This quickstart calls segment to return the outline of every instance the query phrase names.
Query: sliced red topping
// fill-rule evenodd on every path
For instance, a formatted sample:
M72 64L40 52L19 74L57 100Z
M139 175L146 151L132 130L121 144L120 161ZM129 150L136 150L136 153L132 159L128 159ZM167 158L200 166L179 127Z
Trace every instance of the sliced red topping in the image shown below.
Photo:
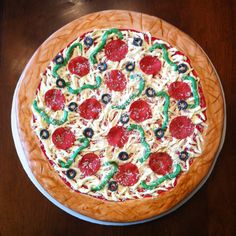
M90 71L89 62L87 58L81 56L77 56L79 57L76 57L71 60L70 61L68 65L68 68L71 73L77 75L81 77L87 75L89 72Z
M170 126L170 132L172 136L178 139L184 139L191 135L193 135L192 134L194 130L194 125L191 120L191 119L185 116L178 116L171 121Z
M128 133L126 129L122 126L115 126L111 128L107 136L108 143L112 146L116 146L120 148L121 148L127 143L128 139Z
M85 176L90 176L96 174L96 173L100 168L100 159L96 154L92 153L87 153L89 154L85 154L79 162L78 166L80 170L83 174Z
M117 91L123 91L126 87L127 82L126 79L125 75L119 70L111 70L111 71L107 73L105 78L105 82L110 90Z
M99 116L100 111L101 113L102 107L99 101L98 102L95 98L91 98L86 100L79 106L79 108L80 116L84 118L85 119L97 119Z
M159 175L164 175L169 174L172 168L172 164L173 162L171 158L167 153L163 152L154 152L156 153L152 153L149 158L149 165L150 167L153 171L154 172Z
M128 51L128 47L126 43L120 39L115 39L117 40L113 40L106 44L105 49L105 54L108 59L112 61L121 61L126 55Z
M55 146L59 149L67 150L69 148L73 145L75 141L75 137L74 133L69 129L71 128L65 127L60 127L55 130L52 135L52 141Z
M57 89L51 89L46 92L44 97L45 99L46 106L50 108L55 111L60 110L64 108L65 100L65 98L61 91Z
M203 90L200 84L198 87L200 98L200 104L201 108L205 108L206 107L206 103L205 98L203 92Z
M120 165L117 173L114 178L117 182L123 186L131 186L138 182L139 176L139 171L136 165L135 165L131 163L125 163L127 164Z
M142 58L139 64L140 65L140 69L146 74L151 75L155 75L160 71L162 64L161 66L161 61L155 56L146 56Z
M171 97L177 100L184 100L190 97L191 97L192 93L191 95L191 90L190 86L185 82L177 81L172 83L171 83L169 87L168 88L168 92Z
M130 118L135 121L139 123L144 121L152 117L152 112L149 104L145 101L140 99L132 103L129 110L130 114Z

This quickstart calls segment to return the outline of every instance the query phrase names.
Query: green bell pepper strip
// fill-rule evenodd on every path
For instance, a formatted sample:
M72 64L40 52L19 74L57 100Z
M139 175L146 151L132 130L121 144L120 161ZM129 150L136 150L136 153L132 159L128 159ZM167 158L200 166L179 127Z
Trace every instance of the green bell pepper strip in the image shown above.
M83 144L71 155L67 161L68 162L65 162L61 160L58 161L60 165L64 168L69 168L73 163L75 159L82 150L88 147L90 142L89 143L89 139L88 139L84 137L82 138L80 138L79 141L80 142Z
M122 105L115 105L111 107L114 109L125 109L135 98L140 96L144 89L145 85L145 81L141 76L137 75L131 75L130 78L131 80L135 80L133 79L138 78L139 80L139 84L138 91L130 96Z
M128 131L136 130L140 133L141 139L141 144L144 146L145 150L144 154L143 155L143 156L138 160L142 163L146 161L150 155L151 151L151 149L149 145L146 141L145 138L145 134L143 129L140 125L132 124L127 127Z
M83 90L90 89L96 89L100 87L101 83L101 81L102 81L100 76L98 76L94 79L96 80L96 84L92 85L93 84L85 84L79 88L77 89L73 89L70 85L70 83L66 83L68 84L66 85L68 89L69 93L74 94L78 94L82 92Z
M188 108L192 109L195 108L200 105L200 101L197 87L197 83L195 79L191 76L186 76L181 79L183 80L189 80L191 82L191 86L194 99L194 104L190 104L189 103Z
M59 76L57 72L59 69L67 64L71 57L75 48L79 46L81 53L83 49L83 48L81 43L77 42L73 44L67 49L66 54L66 56L63 63L59 64L57 64L53 67L52 71L52 75L56 78L60 77Z
M108 182L115 174L118 170L118 164L114 162L109 162L107 163L113 166L113 169L102 179L101 183L97 186L92 188L91 190L94 191L99 191L105 187Z
M165 102L163 111L164 115L165 118L163 124L162 123L162 128L164 131L167 127L167 124L169 120L168 113L168 112L170 101L169 95L166 92L162 91L160 92L158 92L157 95L158 97L162 97L165 98Z
M158 48L158 49L162 49L163 55L164 60L170 65L173 66L175 71L179 68L178 67L177 64L170 60L169 55L168 57L168 52L165 45L163 44L155 43L154 45L149 48L150 53L151 52Z
M117 34L120 39L123 39L123 35L122 34L120 30L119 32L119 30L115 28L107 30L107 31L103 34L101 39L101 43L97 45L93 52L90 54L89 59L92 64L93 64L97 63L97 59L95 58L98 53L99 52L103 49L106 43L108 36L113 33Z
M61 120L54 119L49 116L48 114L38 107L37 102L38 101L34 100L33 105L33 107L37 113L41 114L40 115L46 123L59 126L60 125L64 124L67 120L68 116L68 113L65 109L63 115L63 116Z
M181 171L181 166L178 164L177 164L174 172L169 174L165 175L162 177L156 180L149 184L148 184L143 181L141 182L141 186L146 189L151 190L155 189L155 188L166 180L169 180L174 178L179 175L179 174Z

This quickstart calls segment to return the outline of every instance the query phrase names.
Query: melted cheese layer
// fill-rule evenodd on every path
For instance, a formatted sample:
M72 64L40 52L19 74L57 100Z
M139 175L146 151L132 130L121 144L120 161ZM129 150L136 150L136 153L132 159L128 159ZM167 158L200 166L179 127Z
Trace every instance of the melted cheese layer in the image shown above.
M76 177L72 179L67 178L65 173L67 169L61 167L58 163L59 160L66 161L78 147L80 144L77 140L73 146L67 150L60 150L56 148L52 141L51 136L47 139L40 139L40 130L47 129L51 135L59 126L47 124L37 112L33 108L34 119L32 119L32 127L42 143L47 157L53 164L54 169L58 172L58 174L70 184L71 188L79 192L111 201L122 201L130 199L142 198L146 196L156 197L160 191L167 191L176 185L176 178L165 181L152 190L144 189L140 186L141 181L146 181L150 183L161 177L152 171L148 164L148 160L140 164L139 159L143 156L144 149L140 142L139 132L133 130L129 136L128 141L123 148L113 147L108 144L106 136L111 128L116 125L121 125L119 121L121 114L129 114L129 104L124 110L112 109L112 105L122 105L138 88L137 80L131 80L129 79L132 74L140 74L145 80L145 88L151 87L158 91L168 91L168 85L173 82L177 81L181 81L183 74L180 74L164 60L162 49L157 49L152 52L148 50L154 43L160 43L167 46L168 54L170 59L177 64L181 63L185 63L189 69L185 74L194 77L199 86L200 79L193 74L193 69L185 56L177 54L178 50L167 43L161 40L156 39L153 41L150 33L143 33L126 30L122 30L123 40L128 44L128 52L125 58L119 62L113 62L106 59L104 49L99 52L96 57L99 63L106 61L107 65L107 70L103 72L98 71L97 65L90 64L90 73L82 78L70 73L66 65L58 70L58 75L67 82L70 82L72 88L78 88L88 83L94 85L96 76L100 76L103 80L106 73L115 69L121 70L127 80L126 89L122 92L111 91L103 81L99 88L95 90L83 90L79 95L70 94L66 88L61 89L66 99L66 106L71 102L75 102L79 105L87 99L92 97L101 102L101 95L106 93L110 94L112 98L111 102L106 105L103 104L102 111L97 120L86 120L81 117L78 112L69 112L68 119L61 127L70 127L75 136L76 140L83 136L83 130L87 127L93 128L94 133L91 144L79 154L71 167L77 172ZM202 147L204 142L201 131L195 126L193 134L185 139L179 140L171 136L168 126L164 137L158 141L152 131L160 126L164 120L163 109L165 100L161 98L148 98L143 91L140 97L134 99L143 99L148 102L152 110L152 117L139 124L144 128L146 141L151 146L151 152L167 152L171 157L173 161L173 169L176 164L180 165L183 172L187 172L193 159L199 157L202 153ZM137 183L130 187L125 187L119 184L117 192L109 191L107 185L100 191L92 192L91 188L98 185L101 181L111 170L112 166L105 164L110 161L114 161L120 164L130 162L136 165L139 170L139 179ZM35 98L38 104L38 107L42 109L52 118L59 119L63 114L62 110L54 112L46 106L44 96L47 91L57 87L51 70L56 65L52 61L46 70L46 73L41 75L41 82ZM200 106L193 109L179 110L177 106L177 102L172 98L170 98L170 104L168 113L169 121L178 116L186 116L190 118L195 125L200 125L205 129L207 127L206 122L205 109ZM92 152L101 157L101 167L95 175L85 177L78 168L78 164L84 154ZM156 75L147 75L142 72L139 67L139 61L146 55L157 56L162 65L161 71ZM85 45L82 52L76 47L71 58L78 56L89 58L89 56L96 46L94 44L85 51ZM95 30L85 35L94 38L95 43L99 43L103 34L106 30ZM128 161L121 161L117 158L120 151L125 151L131 155ZM179 159L179 153L184 150L188 150L190 157L186 162ZM132 73L125 70L125 65L130 61L135 62L136 67ZM133 45L133 37L139 37L144 40L141 48ZM111 34L108 38L108 42L113 39L118 39L117 35ZM78 38L73 42L79 42L83 45L83 38ZM193 102L193 96L186 100L189 104ZM62 52L62 56L66 56L67 47ZM127 127L130 124L136 123L130 119L130 123L123 126ZM145 34L148 39L146 42L144 39ZM189 85L191 87L190 82L186 81Z

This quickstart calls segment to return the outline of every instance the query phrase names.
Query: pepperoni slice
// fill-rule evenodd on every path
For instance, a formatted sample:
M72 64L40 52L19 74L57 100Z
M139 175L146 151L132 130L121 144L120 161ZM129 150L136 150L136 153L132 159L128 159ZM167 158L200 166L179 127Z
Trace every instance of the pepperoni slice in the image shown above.
M123 186L131 186L138 182L139 176L139 171L136 165L135 165L131 163L125 163L127 164L120 165L117 173L114 178L117 182Z
M82 77L88 74L90 70L89 66L89 62L87 58L81 56L77 56L79 57L76 57L71 60L70 61L68 65L68 68L71 73L79 76Z
M60 127L55 130L52 135L52 141L57 148L60 149L66 150L71 147L74 143L75 139L75 135L74 134L70 129L71 128L65 127Z
M92 153L87 153L89 154L85 154L79 162L78 166L80 170L83 174L85 176L90 176L95 174L100 168L100 160L98 156L96 154Z
M111 128L107 136L108 143L112 146L121 148L127 143L128 139L128 133L126 129L122 126L115 126Z
M57 89L51 89L46 92L44 97L45 99L46 106L51 108L54 111L60 110L64 108L65 98L61 91Z
M146 56L142 58L139 64L140 65L140 69L146 74L151 75L155 75L160 71L161 67L161 62L156 56L152 56L148 55L150 56Z
M149 158L149 165L153 172L154 172L159 175L164 175L168 174L171 170L172 168L172 164L173 162L171 158L167 153L163 152L154 152L156 153L152 153Z
M149 104L145 101L140 99L132 103L129 110L131 119L137 122L138 123L142 122L152 117L152 112Z
M185 116L178 116L171 121L170 126L170 132L172 136L178 139L184 139L191 135L193 135L192 134L194 130L194 125L191 120L191 119Z
M168 92L171 97L177 100L184 100L190 97L191 97L191 90L190 86L185 82L177 81L172 83L171 83L169 87L168 88Z
M108 59L115 62L120 61L125 57L128 51L128 47L126 43L120 39L115 39L117 40L113 40L106 44L105 49L105 54Z
M79 107L80 116L84 118L85 119L97 119L99 116L99 114L102 109L100 102L98 101L94 98L90 98L90 99L85 100Z
M106 74L106 76L105 81L109 89L115 91L123 91L126 87L127 82L126 79L125 75L119 70L112 70Z
M200 104L201 108L205 108L206 106L206 102L204 97L203 90L200 84L198 87L200 98Z

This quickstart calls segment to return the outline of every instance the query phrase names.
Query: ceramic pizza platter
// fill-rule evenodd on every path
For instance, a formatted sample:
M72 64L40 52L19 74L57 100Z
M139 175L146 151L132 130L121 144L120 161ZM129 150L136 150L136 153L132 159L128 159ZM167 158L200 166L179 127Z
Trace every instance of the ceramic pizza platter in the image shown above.
M94 13L75 20L53 34L34 54L24 70L19 80L13 97L11 119L13 137L18 155L24 169L33 183L44 196L64 211L82 220L105 225L129 225L142 223L159 218L174 211L191 198L205 183L212 171L224 141L226 125L226 109L224 95L220 80L214 67L205 53L196 42L173 26L160 19L139 13L118 10ZM47 111L64 109L60 102L65 103L65 96L61 94L60 90L72 93L66 99L72 100L64 114L66 118L74 119L71 124L75 134L82 131L73 128L73 123L85 130L91 119L97 120L100 110L110 110L108 103L113 102L111 109L122 110L113 114L122 117L123 111L130 116L128 121L122 122L111 128L104 140L95 139L83 132L84 138L79 139L99 146L114 146L108 154L113 155L112 162L108 160L93 163L92 169L81 164L83 158L87 160L98 158L87 145L78 151L73 145L73 138L58 142L58 132L65 128L53 128L63 125L66 121L51 118L43 110L42 99L46 98ZM133 147L132 152L119 152L126 147L124 142L130 142L123 137L117 143L117 133L113 133L119 129L139 132L141 136L141 143L145 148L142 156L137 159L132 156L133 152L139 155ZM204 145L203 157L195 161L191 156L202 138L201 131L194 129L202 122L199 114L206 109L207 118L207 130L202 133L207 143L211 142L212 147ZM164 98L164 114L160 115L159 122L154 125L146 120L153 122L152 111L145 100L152 104L153 95ZM121 81L128 77L139 82L139 93L129 94L124 92L127 81ZM87 75L91 69L88 80L96 74L96 84L83 85L78 89L73 88L77 79ZM159 150L155 143L155 135L159 146L171 140L177 148L167 149L167 153L159 152L150 153L150 148ZM52 141L56 147L47 146L41 133L41 125L48 127L49 132L43 128L44 134L52 133ZM36 97L30 88L36 88L39 80L31 81L35 76L39 77L39 71L42 79ZM43 149L41 151L36 137L31 140L32 128L37 132ZM166 76L172 78L170 82L152 84L152 79L165 80ZM77 155L87 146L88 151L78 163ZM72 153L74 163L63 158L63 153ZM145 140L145 134L158 125L159 128L150 133L149 144ZM155 163L165 155L164 170ZM80 56L75 57L79 52L76 47L82 48L85 43L84 57ZM100 103L100 92L92 92L100 87L108 100L102 98ZM54 174L45 155L63 180ZM184 130L177 123L183 121L190 124ZM82 90L86 90L84 103L80 102ZM56 58L42 75L43 71L53 57ZM79 114L71 109L79 103ZM88 179L88 185L80 184L84 177ZM194 133L201 135L192 139L187 138ZM109 164L117 170L111 175ZM55 57L55 52L61 51L66 44L68 46ZM54 160L47 157L55 155L60 158ZM178 103L177 116L173 115L176 107ZM166 91L155 93L160 87ZM72 180L80 172L80 179ZM119 157L121 153L126 155L124 160ZM177 70L180 82L175 82L177 74ZM28 123L32 118L32 109L34 114L33 122ZM155 55L164 56L160 61ZM201 109L195 116L194 109ZM113 98L117 102L122 105L114 105ZM191 143L196 142L191 148L187 140ZM141 53L140 57L131 50ZM134 208L138 202L140 209ZM56 77L56 90L53 84ZM116 99L121 93L120 102ZM135 169L138 174L130 173ZM75 38L84 34L84 38ZM102 54L104 45L106 54ZM95 127L93 132L100 132ZM160 114L153 113L154 118ZM106 174L107 165L110 172ZM93 104L99 107L94 110ZM154 181L157 176L160 182ZM140 51L138 47L142 47L144 51ZM127 53L128 47L132 54ZM61 78L69 79L70 83ZM98 170L104 166L104 171ZM178 89L182 90L177 96ZM187 173L177 176L184 171ZM72 147L74 151L67 151ZM68 192L68 185L72 188ZM170 127L167 125L170 118ZM128 174L125 172L129 166ZM130 146L138 147L131 143ZM144 176L149 176L145 181ZM64 66L68 63L68 69ZM188 117L194 117L192 121ZM101 36L102 42L98 41ZM128 59L123 59L127 55Z

